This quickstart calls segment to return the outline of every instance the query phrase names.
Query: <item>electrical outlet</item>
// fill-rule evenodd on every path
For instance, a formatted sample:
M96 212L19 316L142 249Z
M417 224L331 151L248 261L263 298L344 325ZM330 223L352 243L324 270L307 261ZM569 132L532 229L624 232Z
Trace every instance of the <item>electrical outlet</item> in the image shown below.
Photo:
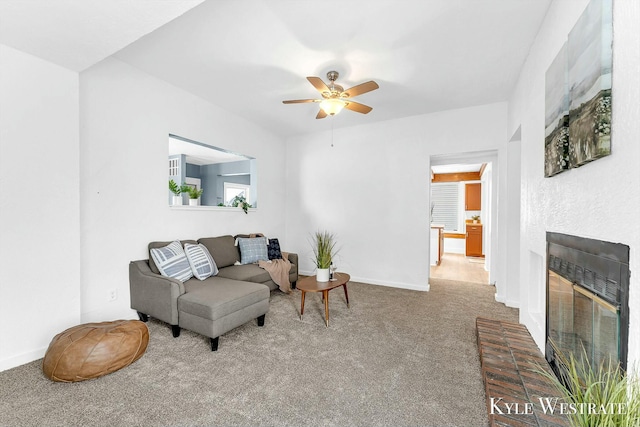
M117 289L111 289L110 291L109 289L108 297L109 301L113 301L117 300L118 295L117 294Z

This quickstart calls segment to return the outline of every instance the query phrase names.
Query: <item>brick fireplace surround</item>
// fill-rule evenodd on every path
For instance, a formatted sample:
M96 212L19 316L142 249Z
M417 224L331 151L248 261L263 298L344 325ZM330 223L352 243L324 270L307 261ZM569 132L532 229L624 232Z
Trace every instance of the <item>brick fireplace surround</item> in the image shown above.
M550 381L540 373L541 369L557 375L564 369L555 352L573 353L578 359L583 349L592 364L597 364L608 356L618 360L622 367L626 368L629 315L628 298L630 277L629 268L629 246L557 233L547 233L546 346L544 356L524 325L481 318L476 320L478 346L485 389L490 426L569 426L566 416L544 410L540 400L560 397Z
M551 372L548 364L524 325L482 318L477 318L476 323L478 346L484 383L489 421L492 427L515 426L543 426L547 427L570 426L565 415L545 413L538 400L541 399L560 397L549 380L537 371L541 368ZM518 404L510 410L505 406L508 404ZM527 410L526 404L530 405L531 410Z

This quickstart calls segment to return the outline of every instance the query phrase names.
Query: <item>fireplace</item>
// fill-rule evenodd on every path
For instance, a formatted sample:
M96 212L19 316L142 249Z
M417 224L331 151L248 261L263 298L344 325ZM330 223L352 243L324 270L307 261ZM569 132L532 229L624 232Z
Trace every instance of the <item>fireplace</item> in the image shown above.
M596 365L609 358L620 363L622 368L626 370L627 356L629 308L628 303L629 281L629 246L557 233L547 232L547 271L546 340L545 355L556 375L562 378L565 369L558 352L562 352L567 358L571 353L579 361L584 353L591 364Z

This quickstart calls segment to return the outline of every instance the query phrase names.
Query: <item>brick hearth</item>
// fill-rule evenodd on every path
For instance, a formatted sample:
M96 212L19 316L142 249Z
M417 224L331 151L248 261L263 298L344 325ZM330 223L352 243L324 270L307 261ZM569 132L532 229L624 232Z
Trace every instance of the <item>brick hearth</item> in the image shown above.
M486 395L488 416L491 426L569 426L568 420L564 415L545 413L538 398L559 398L559 394L548 379L536 371L541 367L550 372L547 362L524 325L482 318L476 318L476 324L479 354ZM512 406L510 411L504 404L517 404ZM497 403L498 409L491 405Z

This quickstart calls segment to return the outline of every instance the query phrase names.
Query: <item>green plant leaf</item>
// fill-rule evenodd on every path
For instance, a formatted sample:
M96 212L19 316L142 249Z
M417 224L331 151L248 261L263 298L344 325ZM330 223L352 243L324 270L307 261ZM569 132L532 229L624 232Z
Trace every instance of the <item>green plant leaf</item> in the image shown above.
M195 187L188 187L188 192L190 199L197 199L202 195L204 190L202 189L199 190Z
M176 182L172 179L170 180L169 181L169 189L175 196L179 196L181 194L182 190L182 188L178 186Z
M312 245L314 256L314 262L317 268L321 269L325 269L330 267L333 258L337 253L335 237L333 234L327 231L317 231L312 237Z
M560 363L566 367L566 371L563 376L564 382L548 371L540 367L537 371L549 379L562 396L566 403L575 405L582 410L568 412L569 421L573 427L594 426L640 426L640 384L637 369L633 370L629 373L625 373L617 362L612 361L611 358L605 359L595 366L590 363L585 350L578 358L571 353L568 357L556 349ZM590 411L586 405L596 405L595 408L609 408L614 410L599 411Z
M252 205L247 202L245 196L242 194L238 195L236 195L230 202L230 206L235 207L241 207L245 213L246 214L248 214L248 208L252 207Z

